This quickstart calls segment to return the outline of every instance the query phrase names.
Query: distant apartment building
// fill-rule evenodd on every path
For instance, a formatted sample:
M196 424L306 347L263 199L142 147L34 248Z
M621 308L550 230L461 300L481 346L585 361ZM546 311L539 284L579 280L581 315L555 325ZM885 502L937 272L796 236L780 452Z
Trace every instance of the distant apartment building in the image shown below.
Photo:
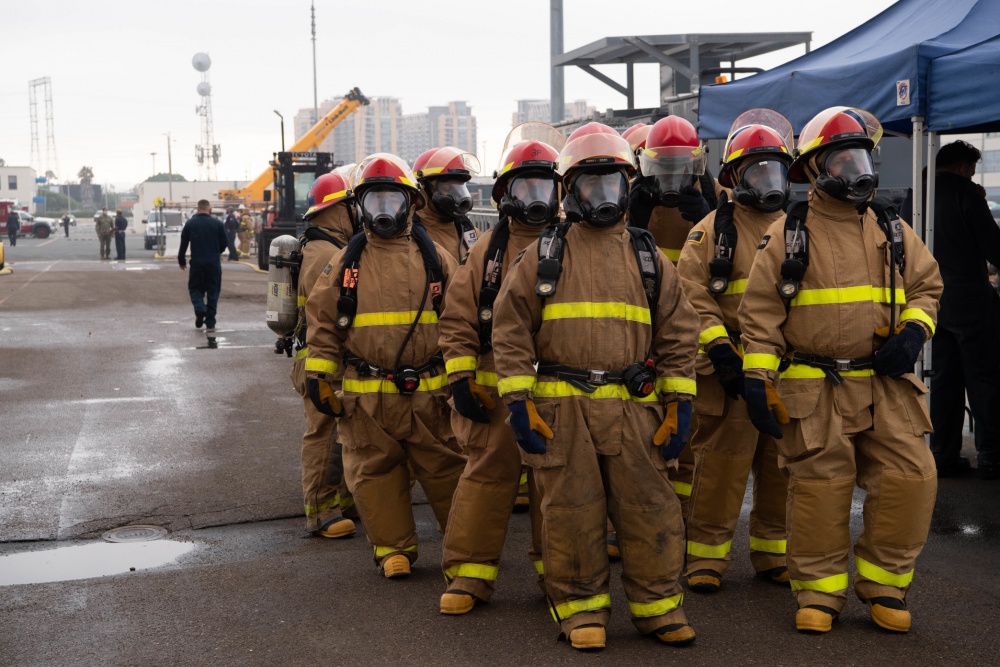
M433 106L425 113L403 115L399 98L374 97L369 105L364 106L337 125L319 149L334 153L336 160L346 163L356 162L375 152L388 152L398 155L410 163L419 155L433 146L454 145L470 152L476 153L477 134L476 121L469 105L463 101L450 102L447 106ZM306 134L314 124L312 108L298 110L294 122L296 139ZM320 105L319 112L323 118L339 101L329 100Z
M517 100L517 110L512 116L512 126L531 121L551 122L551 111L550 100ZM595 108L583 99L565 103L564 117L566 120L588 118L595 112Z
M2 166L0 170L0 199L14 200L18 206L27 207L29 212L34 213L37 209L35 200L37 193L36 172L33 168L26 166Z

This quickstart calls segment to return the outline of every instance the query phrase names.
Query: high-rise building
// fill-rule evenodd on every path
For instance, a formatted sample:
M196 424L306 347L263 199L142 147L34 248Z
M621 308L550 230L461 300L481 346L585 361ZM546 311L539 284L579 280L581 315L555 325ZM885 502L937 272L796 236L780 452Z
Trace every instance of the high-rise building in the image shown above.
M517 100L517 110L512 116L512 126L531 121L539 121L547 123L551 122L550 100ZM589 117L595 112L595 108L588 104L586 100L579 99L565 104L564 119L580 119Z

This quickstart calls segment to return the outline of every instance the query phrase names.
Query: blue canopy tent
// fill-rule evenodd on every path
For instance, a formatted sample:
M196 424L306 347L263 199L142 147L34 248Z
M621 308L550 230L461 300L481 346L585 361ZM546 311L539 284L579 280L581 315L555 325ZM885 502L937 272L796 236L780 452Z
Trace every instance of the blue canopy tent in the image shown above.
M928 130L939 133L972 132L991 132L1000 131L1000 36L965 49L937 58L931 62L929 75Z

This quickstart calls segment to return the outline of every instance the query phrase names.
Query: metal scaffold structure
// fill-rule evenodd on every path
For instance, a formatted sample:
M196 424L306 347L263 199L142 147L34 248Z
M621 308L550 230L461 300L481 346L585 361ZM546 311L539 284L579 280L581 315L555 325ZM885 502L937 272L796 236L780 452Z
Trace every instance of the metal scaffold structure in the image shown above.
M50 76L29 80L29 96L31 139L31 151L30 164L41 176L50 171L58 176L59 167L54 134L54 119L51 82ZM42 88L45 108L46 146L45 159L43 163L40 149L38 119L38 99L37 88Z

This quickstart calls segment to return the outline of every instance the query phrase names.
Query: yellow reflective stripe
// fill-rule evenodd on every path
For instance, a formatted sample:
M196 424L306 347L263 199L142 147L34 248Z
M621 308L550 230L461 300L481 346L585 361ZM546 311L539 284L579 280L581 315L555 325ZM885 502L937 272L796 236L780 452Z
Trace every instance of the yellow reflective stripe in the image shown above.
M843 573L816 580L807 581L791 579L790 583L793 591L809 590L827 593L832 593L847 589L849 584L848 573Z
M761 369L774 371L778 370L781 360L776 355L764 353L749 353L744 356L743 370Z
M891 290L887 288L880 288L869 285L801 290L791 302L791 307L802 306L839 304L871 301L877 303L890 303ZM906 303L905 289L896 289L896 303L902 305Z
M367 393L379 393L398 394L399 390L392 381L385 379L366 379L362 380L345 378L343 382L343 391L362 394ZM433 377L421 377L420 383L417 390L422 392L440 389L448 385L448 378L444 374Z
M899 317L900 321L915 320L926 324L933 335L936 329L936 326L932 318L923 311L923 310L915 308L911 308L909 309L905 309L901 312Z
M879 584L901 588L905 588L912 582L914 571L912 568L908 573L900 574L894 574L859 557L855 556L858 574L867 578Z
M592 399L608 399L633 400L639 402L656 402L658 398L655 392L644 398L633 397L623 385L613 384L597 386L595 393L588 393L566 382L558 381L538 381L534 388L534 397L554 398L574 396L580 396Z
M417 317L418 311L402 311L398 312L376 312L359 314L354 318L353 327L408 325L412 324ZM420 312L419 324L434 324L438 322L437 314L433 310Z
M298 361L304 358L308 355L309 351L308 345L306 346L296 352L295 360Z
M447 568L444 572L444 576L449 583L457 577L464 577L490 581L496 581L499 567L493 566L469 563L463 563Z
M450 374L461 371L475 371L477 368L477 357L473 356L464 356L446 360L445 365L446 372Z
M680 607L683 601L683 592L654 602L642 603L637 603L629 601L629 607L633 616L639 618L648 618L662 615Z
M544 575L544 565L542 560L534 560L533 563L534 566L538 575Z
M728 338L728 332L724 326L718 325L703 330L699 335L699 344L703 346L706 345L719 338Z
M341 500L339 494L335 494L335 496L322 504L318 507L308 504L304 504L305 515L311 516L340 505Z
M324 373L332 374L336 373L337 365L335 362L323 359L315 358L307 358L305 362L305 371L310 372L314 371Z
M498 383L498 375L494 372L476 371L476 372L476 383L482 387L497 387Z
M528 480L527 478L527 474L526 472L522 472L519 478L519 486L521 486L526 485Z
M688 540L687 545L687 554L701 558L716 559L722 559L730 553L732 541L730 540L720 545L709 545Z
M297 298L297 305L300 307L305 306L307 301L307 297L299 295Z
M552 611L553 617L557 622L561 619L566 619L577 613L591 611L595 611L611 607L611 598L609 594L601 594L592 597L569 601L556 605Z
M353 497L341 497L339 503L342 509L346 509L354 506L355 502Z
M802 364L791 364L786 370L781 372L780 377L783 379L807 379L826 378L825 370ZM872 377L875 373L873 369L860 369L862 370L842 371L838 371L838 374L843 377Z
M755 551L779 554L785 554L787 549L787 540L772 540L755 537L750 535L750 549Z
M658 248L670 259L672 263L676 264L679 260L681 249L674 249L663 247Z
M673 482L673 487L676 494L690 497L692 493L692 484L677 481Z
M723 294L726 295L741 294L745 292L747 282L746 278L738 280L730 281L727 288Z
M697 382L693 379L669 377L665 378L658 378L656 382L656 392L675 392L688 394L694 396L697 392Z
M388 555L396 553L417 553L419 547L415 546L411 546L402 548L392 547L374 546L374 551L375 557L380 559Z
M498 392L501 396L517 391L529 391L533 390L536 384L536 376L512 376L503 379L499 379L497 384Z
M331 193L327 195L323 198L322 203L325 203L334 199L346 197L347 193L346 189L338 192Z
M548 304L543 307L542 314L542 321L575 318L602 318L621 319L648 324L652 323L649 308L631 305L621 302L568 302L566 303Z
M444 171L444 167L426 167L419 170L422 177L439 174Z

